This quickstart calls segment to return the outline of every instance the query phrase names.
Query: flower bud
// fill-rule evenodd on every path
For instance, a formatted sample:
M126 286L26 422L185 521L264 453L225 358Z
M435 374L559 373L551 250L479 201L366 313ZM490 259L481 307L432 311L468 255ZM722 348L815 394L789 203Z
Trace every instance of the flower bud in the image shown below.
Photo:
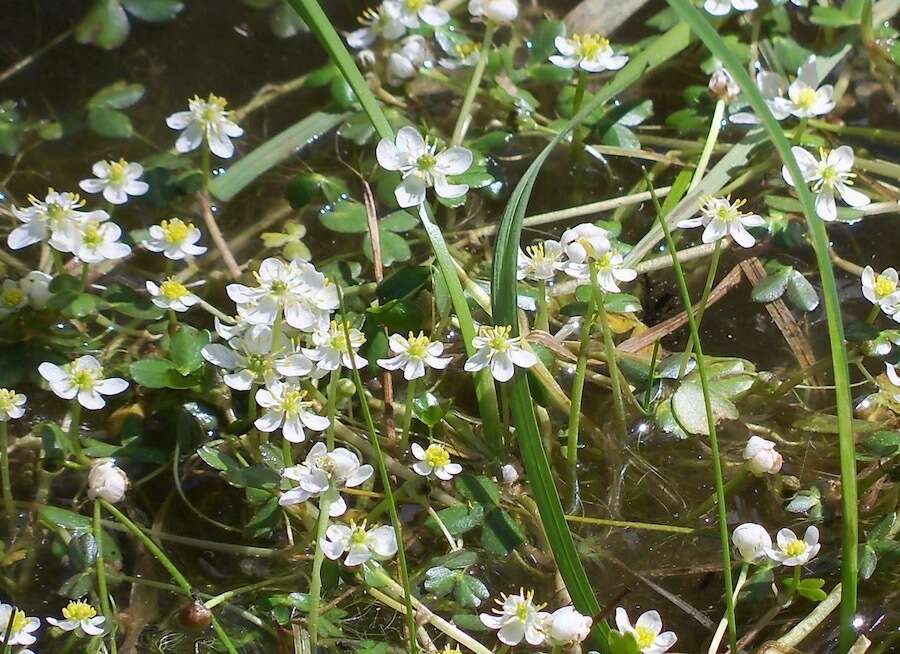
M519 476L518 470L511 464L507 464L502 466L501 470L501 474L503 482L507 484L513 484L518 480Z
M767 549L772 547L772 540L765 528L758 524L754 523L744 523L735 528L732 535L732 541L739 553L743 561L747 563L757 563L766 558L766 553Z
M712 74L708 85L710 96L716 100L721 100L727 103L734 99L740 92L740 88L725 68L717 68Z
M560 645L580 642L586 639L590 632L592 621L590 617L580 614L574 607L568 606L556 610L546 618L544 629L549 643Z
M749 468L752 473L757 476L761 476L767 474L775 474L781 469L783 461L782 457L775 449L775 443L757 436L752 436L748 441L743 453L743 457L747 462Z
M519 10L517 0L470 0L468 7L470 14L475 17L481 17L499 24L510 23L517 17Z
M95 463L90 470L88 478L88 495L91 500L102 499L112 503L117 503L123 499L128 486L128 479L126 473L120 468L115 465L112 460Z

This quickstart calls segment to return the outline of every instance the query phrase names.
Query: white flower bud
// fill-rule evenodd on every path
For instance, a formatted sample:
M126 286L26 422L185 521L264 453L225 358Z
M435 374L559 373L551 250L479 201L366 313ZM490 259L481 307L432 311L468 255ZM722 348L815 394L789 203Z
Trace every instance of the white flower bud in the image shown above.
M558 609L546 617L543 628L549 643L557 645L562 645L580 642L586 639L590 632L592 621L590 617L580 614L574 607L568 606Z
M513 484L518 480L519 476L518 470L511 464L507 464L501 467L501 472L502 478L504 483L509 484Z
M772 547L772 541L770 536L764 527L755 523L744 523L735 528L732 535L732 541L740 554L743 561L747 563L757 563L766 558L768 549Z
M122 500L126 492L129 483L126 473L120 468L115 465L113 461L108 460L103 462L95 463L90 470L88 478L88 495L91 500L102 499L114 504Z
M717 68L711 76L708 87L710 95L714 99L723 101L727 103L733 100L740 92L740 88L726 69L722 68Z
M743 458L747 461L749 469L754 475L759 476L767 474L775 474L780 471L783 461L782 456L775 449L776 444L772 441L767 440L757 436L752 436L748 441L743 453Z
M474 17L481 17L499 24L510 23L517 17L519 10L517 0L470 0L468 7L470 14Z

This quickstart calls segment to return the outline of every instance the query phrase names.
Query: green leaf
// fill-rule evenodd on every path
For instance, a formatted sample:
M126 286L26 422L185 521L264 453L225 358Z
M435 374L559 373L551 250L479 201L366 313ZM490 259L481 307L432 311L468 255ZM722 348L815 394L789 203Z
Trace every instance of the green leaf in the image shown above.
M251 518L245 528L248 537L253 538L258 538L266 536L271 533L278 524L281 519L281 508L277 497L272 496L267 499L265 503L261 506Z
M893 431L879 431L863 440L861 444L862 449L871 455L878 458L885 458L895 456L900 450L900 433Z
M483 582L471 575L459 571L457 572L458 578L454 594L455 598L463 607L476 608L486 599L490 596L490 592Z
M201 352L202 348L210 343L210 334L204 330L198 330L187 325L181 324L174 337L170 338L169 353L171 361L181 374L186 375L196 370L203 365L204 361Z
M690 434L709 436L709 429L702 387L698 382L692 380L683 382L672 397L672 408L673 414L681 427ZM712 410L716 421L739 418L739 412L732 402L719 394L711 386L710 390Z
M817 5L812 8L811 17L812 22L818 25L829 27L847 27L859 24L859 19L842 11L842 10L835 7L821 5Z
M469 501L479 503L487 507L494 506L498 506L500 501L500 492L495 482L486 476L477 476L470 473L463 473L454 479L454 486L463 498Z
M819 306L819 298L815 288L810 283L803 274L795 270L792 273L787 287L786 296L789 302L798 309L804 311L813 311Z
M309 28L305 23L287 3L279 0L274 9L270 15L269 26L274 35L280 38L285 39L290 38L298 34L309 32Z
M611 654L640 654L641 651L634 636L630 633L622 634L618 631L614 631L609 634L608 643Z
M443 523L449 533L454 536L466 533L477 527L481 526L484 516L484 507L478 503L472 506L460 505L450 507L437 512L438 516ZM430 528L437 532L441 530L433 518L429 518L426 523Z
M88 109L89 108L123 109L133 105L140 101L145 92L145 86L139 83L129 83L123 80L120 80L105 87L93 95L87 102Z
M486 512L482 528L481 543L487 551L500 556L507 556L525 540L520 528L508 513L497 507Z
M528 48L528 56L530 61L536 63L542 63L547 62L550 56L556 53L555 38L566 34L566 26L562 21L550 20L546 20L539 23L532 34L527 44Z
M404 237L395 233L380 230L380 239L381 257L383 265L390 266L395 263L408 261L412 256L412 252ZM369 234L366 234L363 240L363 251L370 260L374 259L371 241Z
M280 475L274 470L266 466L257 465L247 467L233 468L226 471L223 476L228 482L237 487L265 489L273 489L277 488L280 481Z
M170 373L175 371L175 365L171 362L165 359L159 358L148 358L133 362L129 367L130 375L136 383L147 388L156 389L169 387Z
M299 209L313 201L324 198L328 202L335 202L345 195L349 193L346 183L339 178L326 176L316 173L300 173L286 186L285 195L292 208Z
M150 22L161 22L174 19L180 11L184 8L184 4L178 0L120 0L128 12L140 19Z
M128 317L154 321L160 319L165 315L165 311L153 304L148 297L139 295L132 289L122 284L111 283L103 294L103 298L109 308Z
M427 392L417 397L413 401L413 410L415 417L428 427L432 429L441 422L449 410L449 408L442 405L437 398L431 392Z
M90 126L93 131L102 136L109 138L130 138L134 132L133 126L129 117L125 114L117 110L97 107L99 108L91 108L88 113L88 121Z
M428 591L438 597L442 597L451 593L457 584L458 578L458 573L445 567L434 567L426 570L424 586Z
M640 143L637 137L632 130L625 126L617 123L611 126L602 136L601 141L604 145L632 149L640 149Z
M821 413L817 413L798 419L791 424L792 429L804 431L810 431L818 433L827 433L834 434L839 433L839 420L838 416ZM870 433L878 430L881 426L877 423L861 420L853 419L851 424L853 429L857 434Z
M379 229L385 231L397 233L403 233L414 229L418 224L418 219L406 210L398 210L378 220Z
M320 222L328 229L340 233L362 234L368 232L368 225L366 211L364 205L354 200L341 200L325 208L319 215Z
M403 334L419 330L424 322L424 314L421 308L415 303L404 300L391 300L381 306L373 307L366 310L366 315L378 324L385 326L389 331Z
M794 271L792 267L787 266L780 268L774 273L768 275L757 283L752 289L751 296L755 302L766 303L772 302L780 298L786 291Z
M877 554L872 545L867 543L863 546L859 560L859 579L868 580L873 575L877 565L878 559Z
M382 303L395 299L405 299L418 293L419 290L425 286L431 274L430 268L423 266L407 266L397 270L383 279L376 289L376 295Z
M119 46L127 39L130 29L127 15L118 0L95 0L92 7L76 27L75 38L79 43L95 45L104 49L110 50Z
M215 469L223 472L232 469L236 469L241 466L236 459L230 455L222 452L214 447L208 446L202 446L197 450L197 454L202 460Z
M82 318L96 313L97 307L97 298L89 293L80 293L72 295L66 294L58 297L64 297L69 300L62 309L62 314L67 317L72 318Z

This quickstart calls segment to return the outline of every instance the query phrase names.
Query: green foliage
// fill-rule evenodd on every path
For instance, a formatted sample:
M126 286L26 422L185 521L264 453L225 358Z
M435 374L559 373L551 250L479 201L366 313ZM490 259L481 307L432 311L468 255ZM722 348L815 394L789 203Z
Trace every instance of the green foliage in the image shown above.
M203 383L203 374L204 362L201 352L202 348L210 342L210 334L204 330L198 330L187 325L181 325L175 335L169 341L168 358L156 357L143 359L133 362L128 369L136 383L151 389L169 388L176 389L188 389Z
M107 50L115 49L124 43L130 33L129 13L139 19L150 22L159 22L174 19L185 5L179 0L95 0L92 6L76 27L75 36L78 42L92 44Z

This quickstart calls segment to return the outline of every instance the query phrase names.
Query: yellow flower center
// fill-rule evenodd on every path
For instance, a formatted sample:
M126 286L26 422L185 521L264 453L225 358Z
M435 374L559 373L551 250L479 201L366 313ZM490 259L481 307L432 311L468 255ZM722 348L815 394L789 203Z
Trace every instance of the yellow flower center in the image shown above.
M437 161L436 157L430 153L426 153L417 158L416 165L417 169L421 172L429 172L435 168Z
M808 547L804 540L794 539L782 547L782 551L787 555L791 557L795 557L804 553Z
M405 4L406 8L410 11L418 11L427 6L429 0L405 0Z
M478 51L479 49L478 45L474 42L467 42L465 43L459 43L454 46L454 49L457 55L461 59L465 59Z
M510 345L509 341L511 330L511 326L497 326L495 327L485 327L483 333L488 340L488 344L491 349L499 351L505 351L509 349Z
M15 405L14 403L17 393L13 390L2 388L0 388L0 411L8 412L13 409Z
M84 244L91 249L95 249L99 247L105 242L100 227L100 223L95 221L88 224L84 227L82 238Z
M428 355L427 350L431 343L430 339L421 333L417 336L414 336L410 331L408 339L409 346L407 350L407 355L412 358L422 359Z
M187 238L194 227L192 223L186 223L177 217L170 220L163 220L160 224L162 231L167 242L174 245L179 244Z
M90 391L94 386L96 382L97 376L95 371L71 366L69 371L72 383L80 389L83 390Z
M656 635L652 630L645 626L642 625L635 628L636 639L638 648L642 650L651 647L654 643L656 639Z
M897 289L897 283L881 274L876 277L874 289L877 296L882 297L889 295Z
M531 606L529 601L524 601L517 605L516 610L516 618L521 622L526 622L529 617L530 613Z
M127 181L125 172L127 163L124 159L121 159L117 162L109 162L109 182L116 185L120 185Z
M572 39L576 45L576 52L579 57L586 59L593 59L609 47L609 41L598 34L575 34Z
M366 540L366 535L365 526L364 524L361 526L354 526L353 530L350 536L350 543L353 545L360 545L364 544Z
M224 97L217 96L211 93L205 102L199 119L206 124L217 121L222 118L226 118L228 113L225 109L227 105L227 101Z
M23 611L16 609L12 621L11 634L16 634L24 629L27 623L27 617Z
M183 284L172 278L167 278L160 286L160 293L167 299L171 301L177 300L182 298L189 294L189 292Z
M10 287L3 290L0 299L5 306L12 308L18 307L22 302L24 298L24 292L18 287Z
M304 406L308 404L304 399L307 395L307 391L293 388L286 391L283 397L283 407L285 412L289 414L297 414Z
M526 248L526 253L532 260L535 263L543 262L546 258L545 250L542 242L537 244L531 245Z
M811 109L815 102L816 102L817 96L816 90L810 87L805 87L798 94L796 104L801 108L807 110Z
M89 604L83 601L71 601L62 611L62 616L68 620L79 621L91 619L97 615L97 611Z
M424 461L434 468L442 468L450 463L450 458L449 454L445 448L436 444L432 444L425 450Z
M330 476L334 471L336 467L334 460L330 456L326 454L317 458L315 462L316 466Z

